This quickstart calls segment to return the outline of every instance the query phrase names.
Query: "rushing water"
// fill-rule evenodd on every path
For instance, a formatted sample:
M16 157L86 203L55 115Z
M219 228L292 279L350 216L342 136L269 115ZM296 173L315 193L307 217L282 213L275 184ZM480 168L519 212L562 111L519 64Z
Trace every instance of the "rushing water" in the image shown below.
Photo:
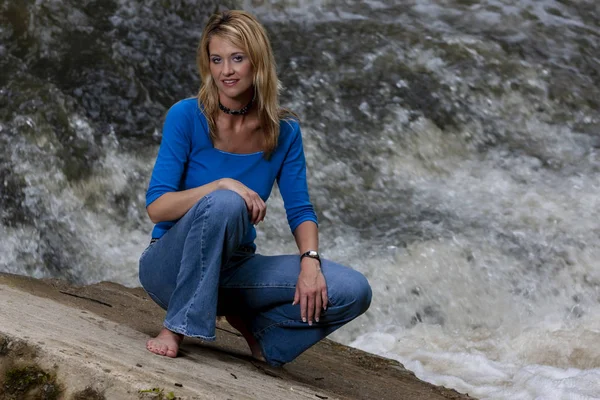
M484 399L600 399L600 201L600 88L600 4L595 0L492 0L270 1L248 0L230 4L256 13L269 29L285 89L283 102L301 115L309 171L311 195L320 218L322 252L328 257L357 268L369 278L376 296L368 313L333 336L336 340L401 361L421 378ZM177 100L195 94L198 84L194 63L195 46L209 13L217 8L218 1L166 0L29 0L0 0L0 270L40 277L60 277L83 283L110 280L137 286L137 257L147 243L151 225L143 208L145 191L160 138L161 121L167 108ZM262 253L295 252L281 200L275 191L257 241Z

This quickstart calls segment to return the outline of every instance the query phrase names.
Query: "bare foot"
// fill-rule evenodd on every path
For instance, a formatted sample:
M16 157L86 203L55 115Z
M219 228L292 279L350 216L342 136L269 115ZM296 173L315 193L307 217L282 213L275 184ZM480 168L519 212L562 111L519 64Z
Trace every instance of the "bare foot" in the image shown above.
M163 328L156 338L148 340L146 346L148 350L156 354L173 358L176 358L180 344L183 339L183 335L173 332L165 328Z
M246 340L249 346L252 353L253 358L265 362L265 359L260 348L260 346L252 334L247 328L241 317L237 316L225 316L229 324L241 333Z

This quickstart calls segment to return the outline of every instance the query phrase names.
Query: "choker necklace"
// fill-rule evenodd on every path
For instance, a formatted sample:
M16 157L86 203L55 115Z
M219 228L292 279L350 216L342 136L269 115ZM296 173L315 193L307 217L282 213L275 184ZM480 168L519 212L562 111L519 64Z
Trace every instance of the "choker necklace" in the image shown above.
M238 110L233 110L228 108L221 104L220 100L219 102L219 106L220 110L228 114L233 115L244 115L248 113L253 104L254 100L254 98L252 98L248 104L242 108Z

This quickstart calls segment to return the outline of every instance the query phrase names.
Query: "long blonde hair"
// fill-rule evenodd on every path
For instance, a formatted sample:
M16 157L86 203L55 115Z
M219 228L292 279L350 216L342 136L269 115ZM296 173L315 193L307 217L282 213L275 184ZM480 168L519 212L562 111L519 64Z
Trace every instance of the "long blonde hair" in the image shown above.
M208 48L210 40L213 36L218 36L243 49L248 55L254 70L255 105L258 109L260 126L265 133L264 142L264 150L267 159L277 146L279 134L280 121L284 119L298 119L297 115L279 106L279 93L281 89L281 85L276 73L276 65L272 49L265 29L254 16L244 11L234 10L229 10L214 14L210 18L203 32L197 51L197 65L202 83L198 95L199 106L203 111L208 123L211 139L214 143L217 138L216 121L219 110L219 98L217 86L212 77L210 70L209 52Z

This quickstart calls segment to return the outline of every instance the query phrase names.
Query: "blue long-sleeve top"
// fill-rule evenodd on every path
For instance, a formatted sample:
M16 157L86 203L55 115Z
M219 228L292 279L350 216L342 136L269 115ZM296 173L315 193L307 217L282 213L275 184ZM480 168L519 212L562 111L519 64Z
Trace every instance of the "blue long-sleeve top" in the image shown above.
M222 178L231 178L239 181L258 194L266 203L276 180L284 202L288 222L292 233L302 222L309 221L317 222L317 218L309 198L306 177L306 165L300 128L296 120L281 120L278 144L268 161L262 152L243 154L229 153L215 148L210 139L207 120L201 111L196 98L190 98L178 102L168 111L163 128L163 136L146 195L146 207L165 193L185 190L204 185ZM178 221L164 221L156 224L152 232L152 238L159 238ZM244 240L243 244L254 246L256 232L253 225Z

